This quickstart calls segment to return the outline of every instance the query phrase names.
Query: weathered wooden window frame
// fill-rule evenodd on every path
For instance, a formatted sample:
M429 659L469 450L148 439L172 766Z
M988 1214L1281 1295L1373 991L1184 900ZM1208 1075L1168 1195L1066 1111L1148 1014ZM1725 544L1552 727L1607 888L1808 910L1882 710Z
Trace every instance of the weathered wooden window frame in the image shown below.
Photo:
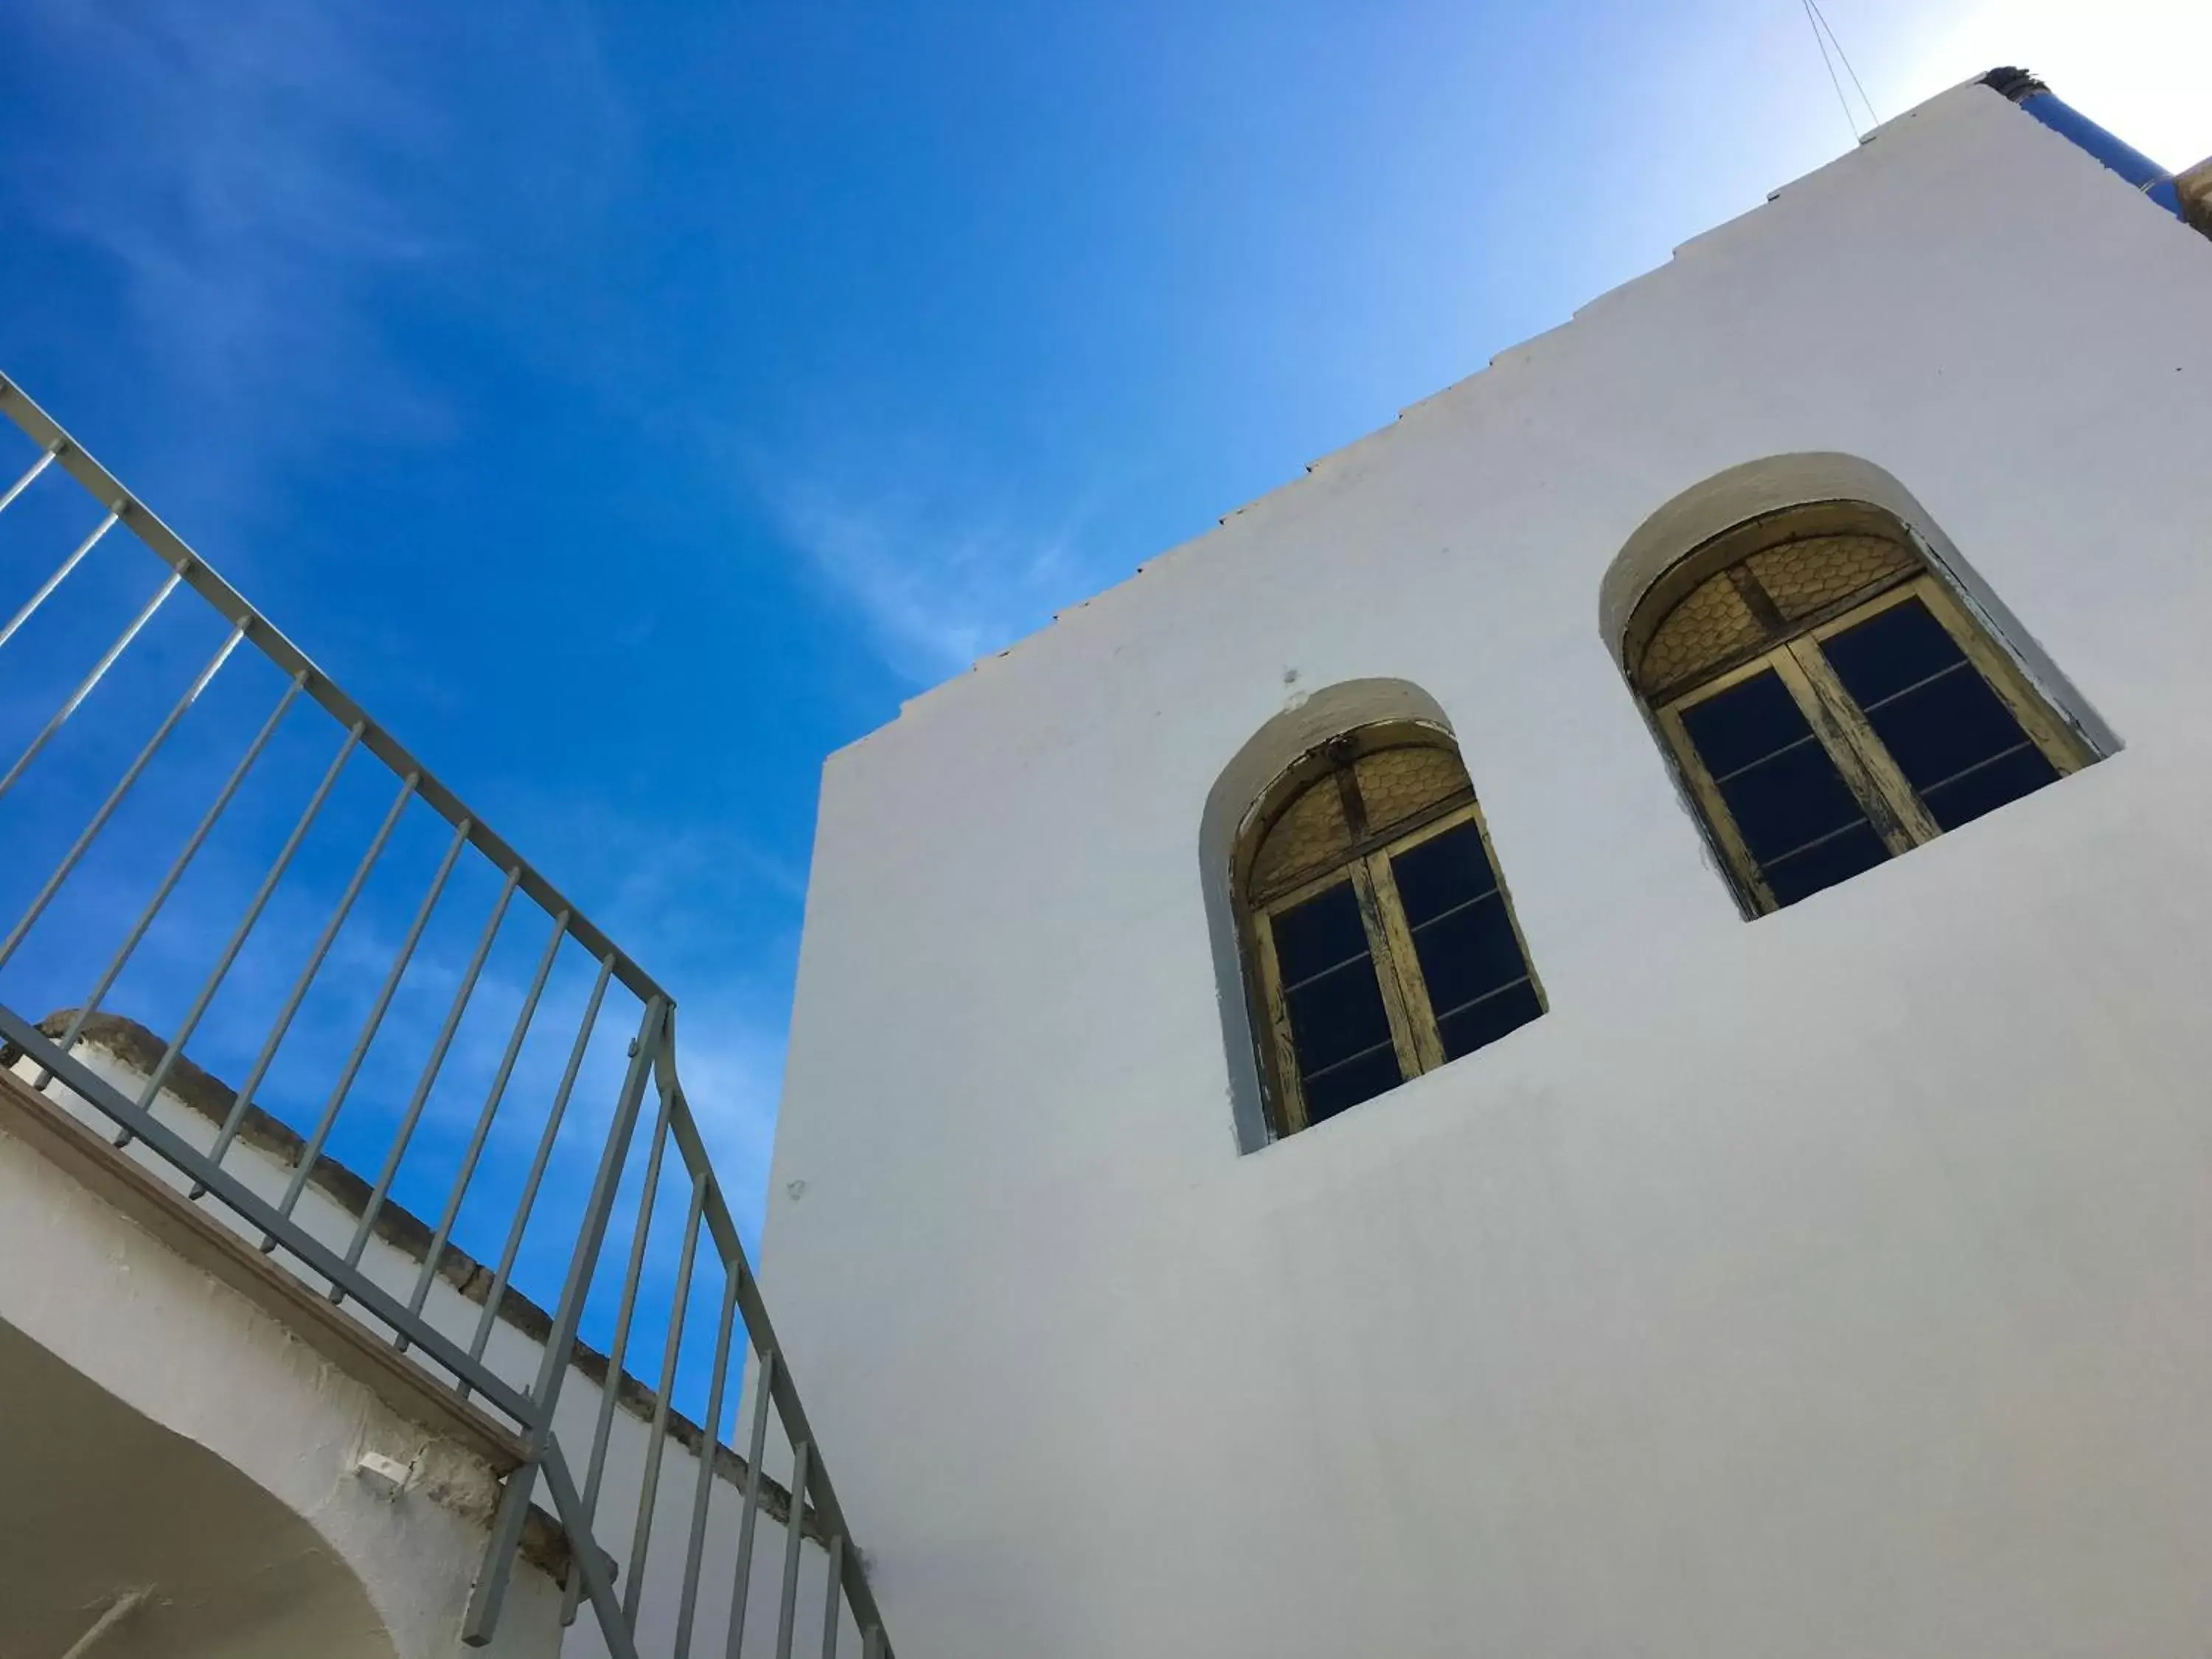
M1685 713L1716 696L1771 670L1783 684L1892 857L1943 833L1833 670L1821 647L1825 641L1909 600L1918 599L2062 779L2097 757L1933 569L1923 544L1884 513L1856 503L1828 502L1769 514L1724 533L1669 571L1671 592L1648 594L1631 627L1632 664L1674 610L1698 584L1726 572L1771 631L1758 645L1723 658L1653 695L1630 670L1741 901L1754 916L1780 908L1684 725ZM1753 555L1838 531L1880 535L1910 556L1911 564L1792 622L1784 623L1760 592L1748 562Z
M1392 721L1357 727L1310 750L1269 786L1240 830L1233 874L1254 1023L1271 1129L1278 1138L1309 1127L1304 1091L1273 936L1273 918L1345 882L1352 886L1403 1079L1449 1063L1392 866L1393 859L1447 831L1473 823L1526 974L1485 994L1496 995L1528 983L1542 1013L1549 1006L1472 783L1376 831L1368 830L1353 769L1358 757L1399 747L1429 746L1460 757L1449 734L1422 721ZM1261 890L1254 888L1251 866L1268 832L1291 803L1332 776L1344 792L1352 840L1334 864Z

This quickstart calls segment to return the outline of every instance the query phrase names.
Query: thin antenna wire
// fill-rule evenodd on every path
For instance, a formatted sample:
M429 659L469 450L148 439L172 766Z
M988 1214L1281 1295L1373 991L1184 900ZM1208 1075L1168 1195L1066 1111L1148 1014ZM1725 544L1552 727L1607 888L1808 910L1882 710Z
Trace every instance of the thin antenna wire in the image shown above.
M1867 111L1870 128L1880 125L1880 118L1842 46L1839 38L1820 9L1817 0L1807 0L1820 29L1825 30L1830 41L1833 44L1837 58L1842 63Z
M1843 92L1829 53L1828 45L1816 20L1811 0L1801 0L1802 7L1812 29L1826 69L1838 100L1839 105L1853 133L1855 143L1861 136L1857 122Z

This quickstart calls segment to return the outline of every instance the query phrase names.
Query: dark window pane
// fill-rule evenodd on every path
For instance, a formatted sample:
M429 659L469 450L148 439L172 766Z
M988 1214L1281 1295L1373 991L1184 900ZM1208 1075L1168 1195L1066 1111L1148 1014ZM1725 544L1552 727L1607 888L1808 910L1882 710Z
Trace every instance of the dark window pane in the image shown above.
M1925 804L1942 828L1953 829L2056 780L2057 771L2040 750L2025 743L2021 747L1925 792Z
M1843 833L1763 868L1762 872L1778 904L1786 905L1882 862L1887 855L1887 849L1870 826L1863 820Z
M1528 972L1501 898L1493 896L1423 928L1414 935L1416 952L1434 1012L1442 1014Z
M1525 984L1529 974L1477 825L1468 822L1392 858L1392 870L1412 930L1419 966L1449 1057L1455 1059L1520 1024L1537 1012L1533 989ZM1517 990L1501 989L1523 981Z
M2057 771L2027 738L2012 714L1935 617L1917 599L1905 601L1822 644L1840 680L1864 710L1872 726L1939 824L1947 830L2056 780Z
M1865 823L1864 811L1841 777L1825 749L1810 739L1741 771L1719 786L1753 857L1764 865L1848 826Z
M1278 969L1281 975L1299 1072L1311 1103L1319 1090L1340 1109L1401 1080L1386 1012L1352 884L1347 880L1273 918ZM1373 1085L1387 1066L1389 1080Z
M1863 818L1863 812L1779 678L1769 671L1684 711L1686 730L1720 790L1753 858L1762 865Z
M1437 835L1392 858L1392 870L1409 924L1418 927L1496 889L1497 883L1476 825L1470 822Z
M1956 668L1889 700L1870 714L1869 720L1910 781L1922 791L2027 741L2019 724L1980 676L1963 659Z
M1709 770L1718 778L1811 735L1801 712L1778 676L1767 671L1683 711L1683 723Z
M1474 1004L1439 1018L1439 1029L1447 1058L1456 1059L1534 1019L1542 1011L1533 986L1524 981Z
M1292 986L1349 958L1366 953L1370 946L1348 878L1306 902L1273 915L1272 927L1279 968L1285 987Z
M1396 1086L1402 1080L1395 1052L1387 1047L1304 1079L1308 1123L1318 1123L1348 1108Z
M1779 677L1768 671L1684 711L1684 727L1720 790L1741 836L1778 904L1785 905L1882 861L1887 851Z
M1295 1046L1302 1074L1310 1074L1369 1048L1390 1043L1391 1035L1372 963L1364 957L1344 969L1286 994Z
M1822 650L1852 696L1863 709L1965 659L1957 644L1917 599L1894 605L1863 623L1820 641Z

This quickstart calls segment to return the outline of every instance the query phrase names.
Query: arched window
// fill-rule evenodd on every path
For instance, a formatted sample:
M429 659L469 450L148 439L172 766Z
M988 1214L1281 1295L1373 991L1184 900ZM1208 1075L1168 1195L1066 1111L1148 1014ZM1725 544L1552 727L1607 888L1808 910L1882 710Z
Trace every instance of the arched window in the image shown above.
M1396 721L1357 727L1305 754L1267 789L1240 830L1234 874L1264 1073L1276 1133L1291 1133L1492 1042L1542 1012L1545 1007L1464 767L1448 733L1423 723Z
M1633 613L1624 644L1624 663L1672 750L1718 848L1752 909L1763 913L1796 902L2046 785L2094 756L1927 565L1909 532L1887 512L1861 502L1829 501L1765 514L1711 539L1660 576Z

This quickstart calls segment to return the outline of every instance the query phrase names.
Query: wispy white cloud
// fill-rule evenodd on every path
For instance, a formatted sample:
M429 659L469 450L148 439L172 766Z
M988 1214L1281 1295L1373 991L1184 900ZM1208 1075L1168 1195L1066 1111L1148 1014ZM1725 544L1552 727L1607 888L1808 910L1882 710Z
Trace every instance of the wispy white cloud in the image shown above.
M151 362L161 406L191 410L155 505L199 533L277 488L276 473L362 440L415 443L452 435L457 423L434 376L410 367L407 339L388 325L398 296L436 293L491 329L500 295L471 293L471 281L495 278L548 306L590 299L544 291L544 254L568 246L606 212L628 153L628 117L586 7L555 0L505 15L249 0L214 9L185 0L88 8L66 0L27 0L0 13L1 77L64 89L38 155L21 157L21 200L46 231L103 255L121 279L119 360ZM729 954L728 918L763 886L794 909L805 878L730 836L623 820L569 798L540 803L526 855L599 878L592 908L612 935L700 988L685 1003L702 1107L728 1098L729 1137L753 1158L731 1178L749 1202L764 1172L780 1065L780 993L760 991L746 957ZM342 1057L406 923L405 906L386 915L370 896L337 943L272 1078L271 1104L292 1108L293 1056ZM323 891L274 907L195 1040L195 1053L236 1076L283 996L331 896ZM205 928L185 927L173 962L164 933L151 939L117 996L156 1024L176 1019L204 966L205 940L228 927L259 871L221 871L209 856L204 893L189 890L171 906L180 923L197 902ZM358 1093L366 1100L404 1095L468 949L468 940L432 939L416 956ZM498 1022L465 1024L448 1073L488 1073L507 1034ZM478 1001L519 1002L526 956L488 971ZM385 678L410 678L419 701L441 691L410 671L402 640L381 661ZM524 1066L560 1065L559 1043ZM690 1018L694 1000L724 1017Z
M2184 167L2212 152L2212 100L2204 95L2203 66L2212 52L2212 11L2199 0L2106 0L2092 6L2075 0L1975 0L1919 20L1920 27L1901 33L1877 80L1870 69L1869 85L1885 116L1999 64L2018 64L2048 79L2057 94L2167 167Z
M118 9L31 0L14 26L52 80L77 91L25 198L53 229L110 255L123 275L131 311L172 381L204 416L194 438L264 447L308 435L390 434L440 423L434 397L406 379L380 341L366 299L374 283L429 252L425 229L404 216L386 181L415 173L435 152L436 123L396 71L392 42L376 38L358 10L254 0L214 10L179 0Z
M1079 597L1095 584L1091 563L1079 540L1080 516L1039 529L969 507L952 507L924 489L835 484L817 472L754 468L753 476L778 529L817 582L858 612L886 663L917 684L939 681L1048 623L1054 609Z
M550 248L569 246L600 217L628 152L625 106L583 5L553 0L518 15L249 0L214 8L185 0L89 7L68 0L21 0L0 17L0 44L24 85L60 88L34 154L16 155L19 203L47 232L100 252L119 275L133 341L112 356L149 363L164 393L193 411L187 484L201 507L236 508L270 487L270 470L362 441L417 444L453 436L461 421L434 376L416 369L390 319L423 295L469 310L489 330L505 315L496 286L536 284ZM560 181L542 198L531 186L538 179Z

